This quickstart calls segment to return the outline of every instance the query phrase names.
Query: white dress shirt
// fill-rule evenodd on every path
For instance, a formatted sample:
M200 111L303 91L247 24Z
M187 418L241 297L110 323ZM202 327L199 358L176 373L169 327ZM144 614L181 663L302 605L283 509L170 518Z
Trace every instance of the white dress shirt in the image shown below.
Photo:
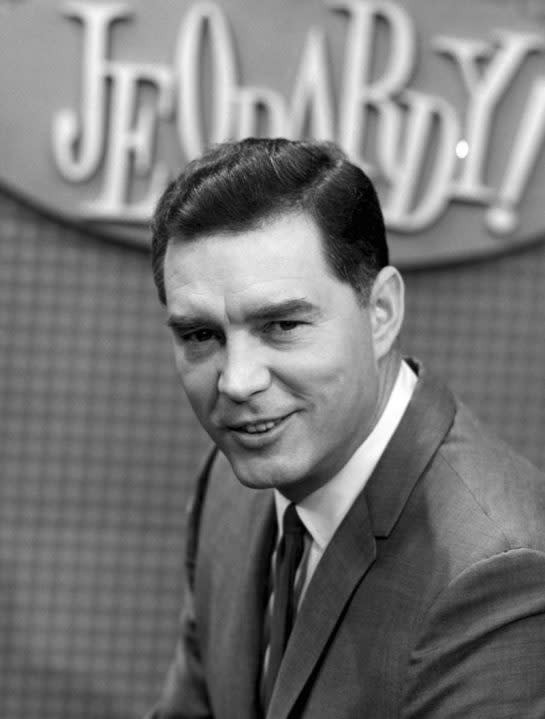
M398 375L385 409L371 432L336 476L297 504L297 511L309 535L305 550L305 554L300 565L304 570L304 585L296 589L299 605L322 555L352 504L363 489L395 431L408 405L417 382L416 375L406 362L402 360ZM277 518L280 536L283 514L289 502L278 490L274 490ZM295 584L300 583L301 577L296 577Z

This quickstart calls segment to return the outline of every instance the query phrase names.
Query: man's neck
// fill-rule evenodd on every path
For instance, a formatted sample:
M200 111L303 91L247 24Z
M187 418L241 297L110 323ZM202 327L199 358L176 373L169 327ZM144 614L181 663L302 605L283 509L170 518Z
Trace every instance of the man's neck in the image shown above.
M397 348L393 348L388 354L379 361L379 389L374 413L367 427L367 436L369 436L376 426L382 415L389 401L394 387L399 375L402 358L401 354Z
M350 460L354 453L365 443L367 438L372 435L389 402L400 373L402 358L400 353L396 350L392 350L383 360L379 369L380 373L378 394L374 412L365 428L365 432L360 438L359 443L355 444L353 450L343 463L338 465L328 476L324 476L321 483L315 483L312 493L329 483L333 477L337 475ZM308 483L292 484L281 492L288 501L298 504L309 495Z

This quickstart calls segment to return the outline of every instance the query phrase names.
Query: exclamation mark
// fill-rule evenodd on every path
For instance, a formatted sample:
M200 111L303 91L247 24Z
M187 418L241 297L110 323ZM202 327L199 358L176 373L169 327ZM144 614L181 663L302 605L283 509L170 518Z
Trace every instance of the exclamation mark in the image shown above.
M494 204L486 214L486 224L491 231L499 235L505 235L514 232L519 223L519 214L517 209L531 174L540 155L545 137L545 78L540 78L535 82L528 100L525 112L512 148L505 175Z

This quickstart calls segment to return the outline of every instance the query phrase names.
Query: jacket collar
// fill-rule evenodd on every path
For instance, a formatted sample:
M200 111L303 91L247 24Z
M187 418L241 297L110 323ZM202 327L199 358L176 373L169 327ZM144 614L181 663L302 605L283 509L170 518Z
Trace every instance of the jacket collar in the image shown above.
M414 360L410 360L411 365L418 375L419 380L407 409L392 439L382 456L364 491L365 499L368 505L373 532L376 537L388 537L403 509L414 486L436 452L453 423L456 410L455 401L450 391Z

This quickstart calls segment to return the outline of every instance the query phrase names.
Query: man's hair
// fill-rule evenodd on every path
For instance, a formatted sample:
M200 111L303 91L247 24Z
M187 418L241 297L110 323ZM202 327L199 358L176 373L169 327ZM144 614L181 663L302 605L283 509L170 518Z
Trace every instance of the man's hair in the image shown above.
M388 251L383 217L376 192L370 180L361 169L349 161L341 150L331 143L249 138L241 141L217 145L201 157L189 163L182 172L166 189L159 201L152 222L152 266L160 301L166 305L164 282L164 259L169 241L190 241L215 233L238 233L258 228L268 221L290 213L305 213L312 218L320 231L326 260L334 276L353 287L364 302L368 300L371 285L379 270L388 264Z

